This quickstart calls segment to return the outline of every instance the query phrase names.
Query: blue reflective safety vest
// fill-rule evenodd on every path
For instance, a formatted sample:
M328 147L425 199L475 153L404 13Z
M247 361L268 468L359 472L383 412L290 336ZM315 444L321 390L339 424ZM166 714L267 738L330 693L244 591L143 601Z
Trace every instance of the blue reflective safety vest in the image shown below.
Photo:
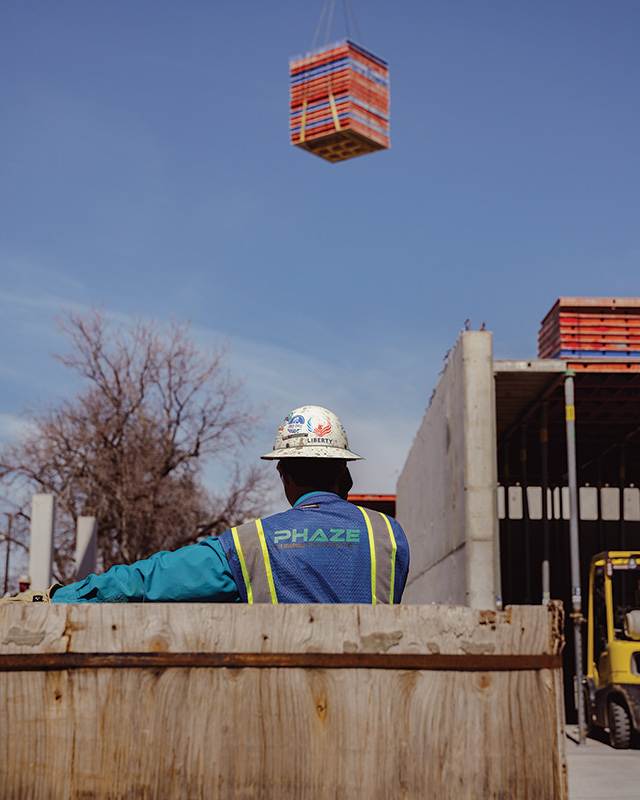
M359 507L332 493L314 492L302 496L291 509L264 519L259 519L225 531L219 537L242 600L248 603L399 603L405 586L409 565L409 549L405 534L397 521L379 512Z

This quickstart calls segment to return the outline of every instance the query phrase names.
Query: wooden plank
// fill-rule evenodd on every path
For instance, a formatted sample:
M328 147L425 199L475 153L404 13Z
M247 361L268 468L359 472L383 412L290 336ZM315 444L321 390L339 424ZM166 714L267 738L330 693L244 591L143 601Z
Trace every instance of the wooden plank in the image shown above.
M300 653L136 653L75 653L0 655L0 671L43 671L94 668L158 668L177 667L200 668L287 668L430 670L491 671L509 671L551 669L561 668L562 662L559 655L540 654L532 655L520 654L510 655L488 654L445 655L439 654Z
M562 612L559 605L514 607L501 612L438 606L257 606L188 604L90 605L0 606L0 656L72 658L146 656L149 664L114 668L78 666L72 669L8 671L0 673L0 726L8 732L0 746L0 796L5 800L161 799L166 800L234 800L300 798L305 800L417 798L567 798L561 668L554 667L562 647ZM488 663L523 656L541 668L473 671L453 668L455 664ZM194 654L234 656L237 666L184 666ZM421 669L430 656L451 668ZM317 665L320 654L329 666Z
M153 604L8 604L0 606L0 633L1 653L112 652L186 652L340 653L359 652L470 654L557 654L562 641L556 633L550 640L548 616L561 613L556 607L512 606L503 611L481 611L461 606L425 606L293 605L254 607L230 604Z

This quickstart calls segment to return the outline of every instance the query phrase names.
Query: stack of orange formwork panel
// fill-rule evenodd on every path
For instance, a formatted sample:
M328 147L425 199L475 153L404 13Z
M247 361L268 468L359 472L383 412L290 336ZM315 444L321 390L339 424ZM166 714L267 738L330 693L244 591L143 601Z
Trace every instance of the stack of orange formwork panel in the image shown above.
M640 359L640 298L565 298L559 299L543 320L538 336L538 358L629 360Z
M291 143L309 151L331 162L336 162L389 147L389 78L387 62L347 39L290 60L290 125Z

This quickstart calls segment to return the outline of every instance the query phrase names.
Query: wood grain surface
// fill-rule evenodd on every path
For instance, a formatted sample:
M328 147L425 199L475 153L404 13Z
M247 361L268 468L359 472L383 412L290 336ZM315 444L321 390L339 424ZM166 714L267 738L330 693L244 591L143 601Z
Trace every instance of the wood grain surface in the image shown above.
M492 670L343 667L336 658L333 666L161 666L153 665L0 671L0 796L4 800L175 799L315 799L475 798L567 798L561 669L553 668ZM490 613L462 607L414 606L258 606L186 604L122 605L51 605L11 604L0 607L0 656L28 657L40 654L291 654L450 655L464 660L470 656L555 656L562 648L561 608L525 606Z

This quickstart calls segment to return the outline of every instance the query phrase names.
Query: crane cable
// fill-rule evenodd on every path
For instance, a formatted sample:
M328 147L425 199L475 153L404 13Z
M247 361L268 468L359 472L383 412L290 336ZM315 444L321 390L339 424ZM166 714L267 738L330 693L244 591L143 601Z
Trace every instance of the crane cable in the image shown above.
M356 41L361 44L362 42L362 37L359 28L353 5L352 0L346 0L348 1L343 0L343 10L345 21L345 25L347 32L347 38L351 38L349 27L349 16L347 11L347 1L350 10L353 21L355 27L356 35Z
M315 50L317 42L326 14L327 18L325 32L325 47L328 45L332 24L335 5L335 0L325 0L325 2L316 28L311 47L311 51ZM351 38L351 34L349 20L349 16L351 16L356 32L357 42L361 43L362 39L352 0L342 0L343 13L347 38Z
M324 4L311 46L311 53L315 50L317 40L324 21L325 15L327 15L326 29L325 34L325 49L328 45L335 6L335 0L325 0ZM349 17L349 9L353 20L358 42L362 40L352 0L342 0L343 13L347 37L350 38ZM335 130L340 132L341 128L332 86L331 75L327 77L328 89L328 93L332 116L334 123ZM306 138L307 99L303 98L302 111L300 142L304 142Z

